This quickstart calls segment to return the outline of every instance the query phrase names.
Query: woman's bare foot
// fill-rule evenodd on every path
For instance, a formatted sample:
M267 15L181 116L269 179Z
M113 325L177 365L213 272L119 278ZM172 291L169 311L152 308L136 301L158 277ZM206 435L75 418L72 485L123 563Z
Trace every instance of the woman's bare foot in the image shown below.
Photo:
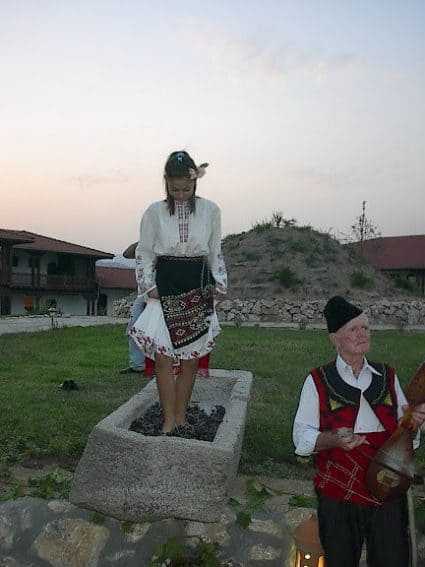
M175 427L174 421L173 423L164 423L162 429L161 428L161 433L164 434L171 432Z

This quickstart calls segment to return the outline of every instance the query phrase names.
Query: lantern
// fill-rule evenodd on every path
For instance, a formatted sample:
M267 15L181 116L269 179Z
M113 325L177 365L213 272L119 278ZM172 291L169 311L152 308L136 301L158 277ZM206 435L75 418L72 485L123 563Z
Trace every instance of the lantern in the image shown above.
M51 328L54 329L58 327L57 315L57 311L55 307L53 306L52 306L48 309L48 313L50 317L51 323Z
M293 535L296 545L296 550L295 567L325 567L325 563L324 552L320 541L317 514L312 514L309 518L300 523L294 530Z
M27 313L30 313L34 308L34 297L30 296L24 296L24 308Z

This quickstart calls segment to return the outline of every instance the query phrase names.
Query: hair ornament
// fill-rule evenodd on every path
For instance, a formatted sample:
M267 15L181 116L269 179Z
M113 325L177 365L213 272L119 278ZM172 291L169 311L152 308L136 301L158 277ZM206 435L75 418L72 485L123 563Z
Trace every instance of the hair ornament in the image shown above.
M206 168L207 168L209 164L207 163L202 163L201 165L196 168L196 170L193 168L189 168L189 178L192 180L198 179L202 177L206 174Z
M184 154L183 152L178 152L176 158L179 163L182 163L183 162Z

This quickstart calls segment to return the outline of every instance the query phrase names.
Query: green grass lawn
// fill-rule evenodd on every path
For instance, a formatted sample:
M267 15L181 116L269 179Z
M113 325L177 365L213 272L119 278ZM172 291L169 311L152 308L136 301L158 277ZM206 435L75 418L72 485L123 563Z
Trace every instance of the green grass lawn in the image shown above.
M127 364L127 345L124 335L124 326L106 325L101 327L67 328L30 334L0 335L0 466L14 460L41 454L78 459L83 451L88 435L95 424L131 397L144 385L136 375L120 376L116 371ZM333 350L324 331L294 331L225 327L212 354L211 367L216 368L251 370L254 380L240 470L247 472L302 477L310 474L310 469L297 463L294 458L291 437L292 422L296 409L299 392L306 375L313 366L333 358ZM395 366L403 384L407 383L424 356L424 334L393 332L374 332L371 359L386 361ZM73 393L58 389L59 384L66 379L74 379L81 388ZM424 459L425 449L418 449L417 458L420 465Z

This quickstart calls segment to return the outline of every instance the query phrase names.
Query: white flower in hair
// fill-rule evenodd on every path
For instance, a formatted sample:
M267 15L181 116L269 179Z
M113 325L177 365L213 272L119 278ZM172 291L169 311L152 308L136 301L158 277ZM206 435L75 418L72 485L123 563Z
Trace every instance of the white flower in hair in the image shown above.
M207 163L203 163L195 169L193 168L189 168L189 177L192 181L193 180L203 177L206 173L206 168L207 168L209 164Z

